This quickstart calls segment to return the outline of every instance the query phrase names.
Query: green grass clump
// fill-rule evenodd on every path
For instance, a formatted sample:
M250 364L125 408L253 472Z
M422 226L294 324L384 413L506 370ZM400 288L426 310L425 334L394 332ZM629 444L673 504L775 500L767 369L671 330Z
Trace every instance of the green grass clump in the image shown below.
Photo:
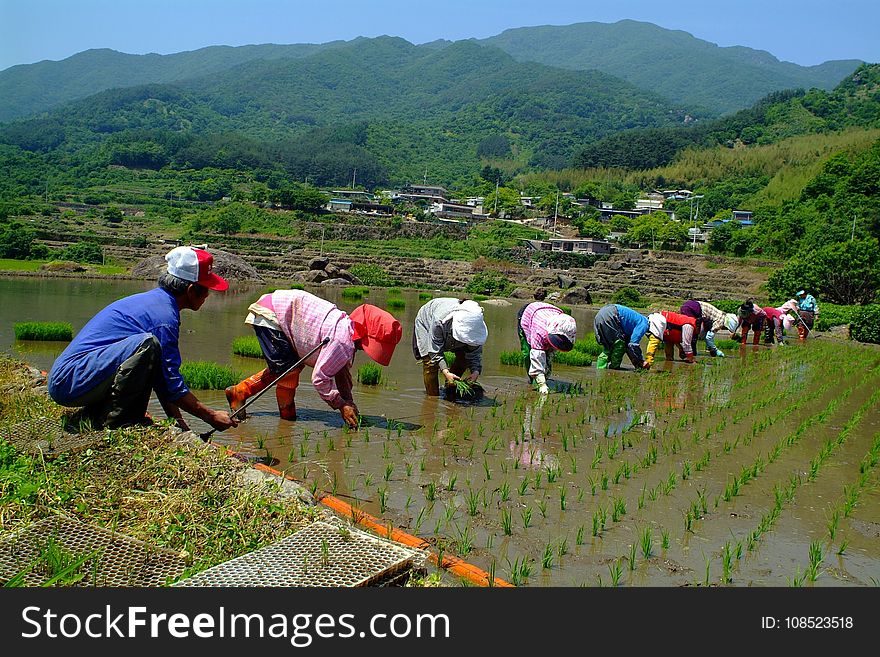
M7 271L36 271L48 261L42 260L27 260L5 259L0 259L0 270Z
M503 365L511 365L520 367L524 367L526 363L526 357L521 351L517 350L515 351L502 351L500 354L500 360Z
M566 314L569 315L573 314L570 306L562 305L557 306Z
M342 298L347 299L354 300L358 300L362 299L364 295L363 288L355 287L345 287L341 292Z
M474 294L473 296L473 300L478 301L483 301L489 298L485 295L481 294Z
M357 372L357 381L365 385L377 385L381 382L382 376L382 368L378 364L372 363L367 363L360 367Z
M14 331L16 339L21 340L56 341L72 341L73 333L72 325L70 323L56 322L22 322L14 324Z
M573 350L582 353L587 354L595 358L601 354L602 348L597 341L594 333L588 333L582 340L576 340L573 346Z
M263 355L258 339L254 336L241 336L234 339L232 345L232 352L236 355L252 358L261 358Z
M192 389L203 390L222 390L239 382L243 377L232 369L212 362L200 361L190 361L182 363L180 372L187 386Z
M387 289L387 295L389 296L396 295L400 295L401 293L401 289L397 287L391 287Z
M456 356L455 352L448 351L444 351L444 358L446 361L447 365L451 367L455 360Z
M433 294L426 292L420 292L418 296L419 300L421 301L425 301L429 300L433 298Z
M572 349L570 352L562 352L558 351L553 353L553 362L560 364L582 367L591 365L593 361L593 357L586 353Z
M714 341L717 348L721 349L722 351L727 350L735 349L740 346L740 342L732 339L720 339Z
M387 305L388 309L401 309L405 308L406 304L405 300L397 298L392 298L387 300Z

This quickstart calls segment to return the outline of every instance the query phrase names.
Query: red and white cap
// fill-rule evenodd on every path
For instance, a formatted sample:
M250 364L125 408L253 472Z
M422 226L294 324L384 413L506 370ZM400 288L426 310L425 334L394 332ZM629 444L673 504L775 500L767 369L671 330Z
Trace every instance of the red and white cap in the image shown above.
M187 246L173 248L165 257L168 273L183 280L198 284L215 291L223 291L228 289L228 281L213 273L213 256L205 250Z

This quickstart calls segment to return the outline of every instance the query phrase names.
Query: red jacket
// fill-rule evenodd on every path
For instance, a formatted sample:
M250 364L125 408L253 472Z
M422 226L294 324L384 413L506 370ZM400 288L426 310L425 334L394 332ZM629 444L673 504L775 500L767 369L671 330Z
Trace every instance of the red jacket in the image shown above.
M767 316L772 320L776 320L781 321L784 313L776 308L770 307L764 307L763 309Z
M682 327L689 324L695 331L696 327L696 319L685 315L668 311L661 311L661 313L667 321L667 325L663 335L663 341L667 343L678 344L682 342Z

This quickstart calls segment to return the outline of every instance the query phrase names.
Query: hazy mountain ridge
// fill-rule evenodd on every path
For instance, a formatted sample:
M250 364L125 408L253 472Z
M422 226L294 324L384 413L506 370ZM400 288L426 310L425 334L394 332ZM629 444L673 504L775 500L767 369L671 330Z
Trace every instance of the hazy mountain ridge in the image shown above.
M770 92L783 89L816 87L829 90L860 64L860 60L832 61L810 67L780 61L770 53L741 46L724 47L699 39L684 31L665 29L650 23L626 20L612 24L582 23L564 26L546 26L515 28L478 42L500 48L520 60L536 61L549 65L580 70L595 69L624 79L641 88L652 90L675 102L695 107L703 107L720 114L748 107Z
M833 61L810 67L780 61L769 53L740 46L720 47L682 31L665 29L649 23L628 20L610 24L596 23L516 28L477 42L498 47L520 61L532 61L550 66L579 70L599 70L656 93L678 105L704 109L716 114L743 109L772 91L797 87L830 89L859 65L857 60ZM37 114L58 105L108 89L155 83L176 83L222 72L256 60L299 59L359 42L361 38L350 41L335 41L322 44L215 46L168 55L131 55L106 49L87 50L63 60L14 66L0 72L0 121ZM442 51L453 43L442 39L415 47L428 51Z

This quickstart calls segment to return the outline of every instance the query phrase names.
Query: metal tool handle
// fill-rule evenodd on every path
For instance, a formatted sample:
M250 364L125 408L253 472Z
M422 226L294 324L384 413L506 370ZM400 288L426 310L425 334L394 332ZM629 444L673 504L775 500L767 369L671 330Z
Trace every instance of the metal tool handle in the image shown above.
M318 350L330 342L330 337L326 336L320 343L287 369L261 391L251 397L240 407L230 414L230 417L234 417L260 398L264 394L278 383L282 379L290 373L299 367ZM200 438L204 441L207 442L216 430L213 427L210 431L200 434Z

